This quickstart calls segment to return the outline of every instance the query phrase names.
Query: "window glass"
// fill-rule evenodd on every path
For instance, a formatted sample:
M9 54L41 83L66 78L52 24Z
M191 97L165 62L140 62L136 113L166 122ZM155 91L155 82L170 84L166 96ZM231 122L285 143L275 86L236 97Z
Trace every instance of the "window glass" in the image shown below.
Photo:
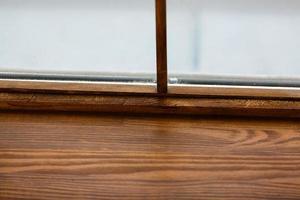
M155 13L153 0L37 0L0 0L0 69L1 73L11 72L16 73L22 72L26 73L77 74L81 75L85 74L99 76L107 74L141 74L149 74L154 77L156 64L155 51Z
M168 45L169 69L172 79L176 82L177 78L184 77L198 81L212 80L216 81L221 80L235 80L243 82L245 80L258 80L267 82L273 79L280 79L280 81L288 81L297 82L300 75L300 57L299 53L300 49L300 0L168 0Z

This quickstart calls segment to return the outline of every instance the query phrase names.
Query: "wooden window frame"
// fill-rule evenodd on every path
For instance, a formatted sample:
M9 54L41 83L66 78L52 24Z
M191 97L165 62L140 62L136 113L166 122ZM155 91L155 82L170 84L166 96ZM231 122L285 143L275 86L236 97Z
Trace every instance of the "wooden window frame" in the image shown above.
M157 84L152 84L95 82L25 80L11 79L4 79L0 80L0 109L5 110L33 110L56 111L118 112L127 113L158 114L179 114L202 115L222 115L245 116L282 117L300 117L300 88L280 87L227 86L199 85L168 85L167 52L167 9L166 0L155 0L156 26L157 68Z

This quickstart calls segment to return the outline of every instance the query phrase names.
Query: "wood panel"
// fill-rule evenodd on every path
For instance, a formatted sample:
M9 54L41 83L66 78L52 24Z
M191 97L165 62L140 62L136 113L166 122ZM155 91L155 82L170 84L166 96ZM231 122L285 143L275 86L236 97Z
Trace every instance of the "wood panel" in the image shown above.
M156 93L156 88L154 84L96 83L80 82L68 82L4 80L0 80L0 109L5 110L23 110L72 111L126 113L151 113L189 115L256 116L273 117L300 117L300 108L299 89L295 88L278 88L256 87L204 86L181 86L183 85L169 86L169 93Z
M300 124L298 120L239 119L235 118L229 119L196 118L163 116L126 116L50 113L18 113L0 112L0 199L181 199L231 199L235 200L252 199L300 199Z
M130 95L156 95L156 85L151 83L135 83L101 82L75 81L52 81L30 80L24 80L8 79L6 80L0 79L0 92L15 92L32 93L63 94L82 94L86 95L97 94L109 94Z
M180 97L184 98L199 97L197 98L206 97L213 97L237 99L238 98L260 99L287 100L300 100L300 88L284 87L259 87L237 86L204 85L196 85L174 84L169 85L167 94L157 94L156 84L152 83L125 83L109 82L65 81L20 80L12 79L0 79L0 92L6 92L35 93L58 94L74 94L95 95L112 94L122 96L130 95L135 96L148 96L152 97L157 96Z
M281 117L289 117L300 118L300 101L286 100L277 100L267 99L263 100L249 99L203 98L158 97L140 96L95 95L80 95L28 93L0 93L0 110L32 110L55 111L71 111L119 113L160 114L193 115L204 115L223 116L227 115L232 116L258 116Z

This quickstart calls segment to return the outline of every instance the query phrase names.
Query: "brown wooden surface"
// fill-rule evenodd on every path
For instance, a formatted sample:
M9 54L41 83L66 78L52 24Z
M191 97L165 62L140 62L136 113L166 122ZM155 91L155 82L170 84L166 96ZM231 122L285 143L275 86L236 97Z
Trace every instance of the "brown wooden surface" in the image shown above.
M156 85L148 83L129 83L107 82L98 82L76 81L43 81L39 80L37 81L29 80L7 79L0 79L0 92L16 92L31 93L29 92L38 93L43 93L74 94L116 94L123 95L121 94L142 95L155 95L157 91L156 90Z
M0 79L0 92L46 93L67 94L106 94L123 95L158 96L173 96L189 98L190 97L207 97L232 98L232 99L240 97L240 98L281 99L289 99L300 100L300 88L276 87L257 87L235 86L222 86L200 85L193 85L171 84L168 89L168 93L163 95L156 93L156 84L144 83L123 83L101 82L55 81L44 81L40 80L36 81L28 80L6 79Z
M248 88L244 87L216 86L170 86L167 94L157 94L155 84L137 84L74 82L40 81L8 80L0 80L0 110L25 110L70 111L103 112L123 113L160 114L198 115L247 116L284 117L300 117L300 94L298 88L262 88L254 87Z
M0 112L0 199L181 199L231 199L235 200L252 199L273 199L296 200L300 199L300 125L299 120L234 119L183 118L150 116L125 116L49 113L16 113Z
M170 97L148 96L140 96L124 95L120 96L116 95L96 95L58 94L36 93L22 93L18 92L14 93L8 93L2 92L0 95L0 110L32 110L55 111L73 111L118 113L161 114L191 115L232 116L258 116L281 117L300 117L300 100L276 100L268 99L262 100L253 99L209 98L190 98Z
M237 98L268 99L287 99L300 100L300 88L286 87L264 87L242 86L229 86L223 85L225 86L217 85L191 85L175 84L171 84L168 88L168 96L195 97L199 97L203 96L210 97L229 98L233 99Z
M167 93L168 87L168 72L167 67L168 69L167 62L167 15L166 0L156 0L156 38L157 68L157 89L158 93L162 93L163 94Z

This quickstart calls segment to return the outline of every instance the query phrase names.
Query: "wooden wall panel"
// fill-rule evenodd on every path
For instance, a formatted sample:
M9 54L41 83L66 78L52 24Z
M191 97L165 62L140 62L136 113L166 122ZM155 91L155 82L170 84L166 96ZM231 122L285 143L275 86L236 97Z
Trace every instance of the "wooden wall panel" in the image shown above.
M132 116L44 113L18 113L0 112L0 199L181 199L231 199L235 200L252 199L300 199L300 124L298 120L232 119L219 119L158 116L147 117L141 116Z

